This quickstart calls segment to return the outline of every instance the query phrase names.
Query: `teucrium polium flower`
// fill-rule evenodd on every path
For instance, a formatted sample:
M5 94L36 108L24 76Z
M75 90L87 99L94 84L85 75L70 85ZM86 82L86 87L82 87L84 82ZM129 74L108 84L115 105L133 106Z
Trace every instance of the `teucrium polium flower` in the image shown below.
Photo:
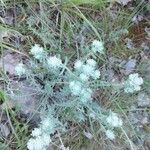
M31 135L34 137L36 136L40 136L42 133L41 129L39 128L34 128L34 130L33 130Z
M80 80L73 79L75 80L71 81L70 80L69 87L71 91L72 95L77 96L79 98L80 102L85 103L89 101L91 101L92 97L92 91L89 86L89 81L94 79L95 80L99 78L100 76L100 71L98 70L96 70L96 61L93 59L88 59L85 61L77 60L74 65L74 73Z
M70 82L69 86L71 90L72 94L78 96L80 93L82 88L82 84L78 81L74 81Z
M98 52L104 54L104 45L102 41L94 40L92 44L92 50L94 53Z
M128 80L125 82L125 86L124 91L127 93L133 93L135 91L139 91L141 88L142 83L143 85L143 79L140 77L139 77L138 73L133 73L135 74L130 74Z
M20 63L17 65L16 64L15 70L17 75L21 76L21 75L25 74L26 71L25 68L24 64Z
M51 135L46 134L42 134L44 135L38 136L34 138L29 139L28 143L27 144L27 148L30 150L46 150L47 148L47 147L51 141L50 136Z
M80 96L80 100L84 103L85 103L89 100L91 100L92 90L89 88L85 89L84 87L81 91Z
M106 134L106 135L109 139L114 140L115 139L115 135L113 131L111 130L107 130L105 134Z
M50 67L55 69L61 67L62 66L62 62L60 58L57 58L56 56L52 56L48 58L47 62L49 66Z
M30 150L46 150L51 141L50 134L55 134L53 133L57 130L55 129L58 125L58 121L55 117L54 119L53 116L48 116L42 120L40 125L39 128L35 128L32 132L32 138L30 138L27 144L27 148Z
M109 116L106 118L106 121L110 126L115 127L121 127L123 123L121 118L118 117L116 113L110 112Z
M81 73L80 76L79 76L82 81L88 81L89 77L83 73Z
M88 65L95 67L96 65L96 61L92 59L89 59L86 61Z
M94 70L94 67L87 64L83 66L83 73L88 76L92 75Z
M37 59L39 59L39 60L43 58L44 54L44 51L42 47L41 47L37 44L35 44L31 49L31 51L30 51L33 56Z
M82 68L83 62L81 60L77 60L74 65L74 67L76 70L80 70Z
M100 71L98 70L96 70L96 61L92 59L87 59L86 62L82 62L81 60L77 60L74 65L75 72L76 70L79 74L80 72L79 78L83 81L88 81L91 76L93 79L98 79L100 76Z
M95 79L98 79L100 76L100 71L99 70L95 70L92 77Z

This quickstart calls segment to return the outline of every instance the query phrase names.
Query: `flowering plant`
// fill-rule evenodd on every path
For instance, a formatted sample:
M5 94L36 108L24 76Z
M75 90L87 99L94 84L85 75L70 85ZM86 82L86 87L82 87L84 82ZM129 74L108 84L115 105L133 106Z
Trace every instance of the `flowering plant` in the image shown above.
M26 66L21 63L16 66L16 74L20 76L24 75L28 76L27 80L32 81L31 83L36 84L40 84L39 92L41 97L46 97L43 106L40 110L45 112L46 116L41 116L41 122L38 128L34 128L31 135L31 139L28 141L27 146L29 150L43 150L47 148L50 142L52 142L52 137L56 131L64 132L68 126L68 121L72 121L82 123L90 118L93 120L98 121L101 127L102 126L106 135L109 139L114 140L116 136L114 128L120 128L123 126L123 122L121 118L119 118L117 114L113 112L106 113L107 111L102 108L99 104L93 101L93 96L95 91L90 84L99 81L104 85L112 87L115 84L108 83L101 80L101 74L96 61L96 55L92 55L97 53L104 54L104 45L102 41L94 40L91 46L92 54L90 51L87 55L76 60L72 66L74 67L67 66L67 60L66 62L58 56L49 56L47 52L45 52L43 48L36 44L36 45L31 48L31 53L35 59L34 61L30 61ZM122 84L122 83L117 84L118 87L123 88L126 93L131 93L140 90L141 86L143 82L142 78L137 75L139 74L129 74L129 79ZM43 83L37 83L37 79Z
M127 93L133 93L135 91L139 91L141 88L142 83L143 85L143 79L140 77L139 77L138 73L136 73L129 75L129 76L128 80L124 83L125 85L124 91Z

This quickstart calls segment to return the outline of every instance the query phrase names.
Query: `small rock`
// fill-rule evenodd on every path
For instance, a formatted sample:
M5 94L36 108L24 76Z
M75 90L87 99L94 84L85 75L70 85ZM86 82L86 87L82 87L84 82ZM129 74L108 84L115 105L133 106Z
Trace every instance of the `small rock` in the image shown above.
M150 107L150 96L149 96L144 93L139 93L138 96L138 107Z
M116 0L116 2L124 6L128 4L128 3L132 1L133 0Z
M6 124L2 124L1 122L0 127L0 131L2 136L6 138L6 136L7 138L10 133L10 131L7 125Z
M125 74L128 75L132 72L133 72L136 66L136 59L130 59L125 65Z
M93 137L93 135L89 132L84 131L83 133L85 137L89 138L87 139L92 139Z
M143 16L141 15L135 15L132 19L133 22L137 24L141 21L143 20Z
M4 22L8 25L13 25L13 20L14 20L13 16L8 16L4 18L3 17Z

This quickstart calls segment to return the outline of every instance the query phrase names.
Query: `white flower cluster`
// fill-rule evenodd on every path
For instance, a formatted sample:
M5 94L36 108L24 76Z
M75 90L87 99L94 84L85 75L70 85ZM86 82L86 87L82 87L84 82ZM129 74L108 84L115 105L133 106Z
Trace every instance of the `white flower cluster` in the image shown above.
M24 74L25 74L26 70L24 64L20 63L16 65L15 70L16 74L20 76Z
M57 58L56 56L52 56L48 58L47 62L49 66L50 67L54 69L58 68L62 66L62 62L60 58Z
M81 60L77 60L74 65L75 73L78 77L79 76L80 81L76 80L71 81L69 85L71 91L73 95L78 96L79 96L82 102L88 102L86 101L91 100L92 91L88 86L88 82L87 82L90 78L94 79L98 79L100 76L100 71L98 70L96 70L96 61L92 59L89 59L85 62L87 63L82 62Z
M34 136L34 138L32 138L28 141L27 146L28 149L31 150L46 150L47 148L47 147L51 141L50 136L51 135L45 134L40 134L42 135Z
M106 135L109 139L114 140L115 139L115 135L113 131L111 130L106 130L105 135L106 133Z
M37 44L35 44L31 49L31 51L30 51L33 56L37 59L39 60L43 58L44 54L45 54L43 48L41 47Z
M34 137L30 139L29 140L27 144L27 148L30 150L46 150L47 148L47 147L51 141L50 134L53 134L55 131L55 124L51 117L48 117L44 119L41 123L40 127L38 128L36 128L33 130L31 135Z
M91 100L92 90L89 88L84 87L83 83L82 83L78 81L74 81L70 82L69 86L71 91L73 95L78 96L79 96L82 102L84 103L88 101L89 100Z
M116 113L112 112L111 111L109 115L106 119L106 122L112 127L121 127L123 123L121 118L118 117Z
M106 118L106 121L108 124L112 129L116 127L122 127L123 123L121 118L119 118L117 114L113 112L110 112L109 116ZM114 130L108 130L110 129L106 130L105 135L106 133L106 135L109 139L114 140L115 139L115 135L113 131Z
M82 81L88 81L90 77L94 79L98 79L100 76L100 71L98 70L96 70L96 61L92 59L89 59L85 62L87 63L83 63L81 60L77 60L74 65L75 71L79 72L80 75L79 76Z
M129 77L127 81L125 82L125 86L124 91L127 93L133 93L135 91L139 91L141 88L142 83L143 85L143 79L140 77L139 77L138 73L134 73L134 74L129 75Z
M92 50L94 53L98 52L102 54L104 54L104 45L102 41L94 40L92 44Z
M36 59L41 60L44 58L48 59L47 60L47 65L48 63L49 67L54 69L58 68L62 66L62 62L60 58L58 58L55 56L49 56L51 57L47 58L47 53L43 51L45 50L37 44L35 44L31 49L31 53Z

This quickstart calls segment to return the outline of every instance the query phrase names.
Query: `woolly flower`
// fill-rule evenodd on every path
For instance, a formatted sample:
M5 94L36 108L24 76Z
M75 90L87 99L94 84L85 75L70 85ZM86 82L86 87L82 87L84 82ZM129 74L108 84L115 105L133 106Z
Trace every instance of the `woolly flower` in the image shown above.
M47 61L48 65L53 68L57 68L61 67L62 63L61 59L56 57L57 56L53 56L49 57L49 59Z
M116 113L111 112L107 118L106 117L106 121L110 126L115 127L121 127L123 123L121 119L119 118L118 117Z
M42 132L40 128L34 128L34 130L33 130L31 135L34 137L39 136L43 133Z
M141 88L142 83L143 85L143 79L140 77L139 77L138 73L134 73L134 74L129 75L129 77L127 81L125 82L125 86L124 91L127 93L133 93L135 91L139 91Z
M109 139L114 140L115 139L115 135L113 131L109 130L107 130L105 134L106 134L106 135Z
M89 59L86 61L88 65L95 67L96 65L96 61L92 59Z
M100 76L100 71L99 70L95 70L92 75L93 79L98 79Z
M25 68L24 64L20 63L15 67L16 74L20 76L24 74L25 74L26 71Z
M27 146L28 149L31 150L46 150L47 148L47 147L51 141L50 136L46 134L44 134L40 136L35 137L37 138L32 138L28 141Z
M31 49L31 54L37 59L42 59L44 55L44 51L42 47L41 47L37 44L35 44Z
M74 95L78 96L80 93L82 88L82 84L78 81L74 81L70 82L69 86L72 93Z
M92 75L94 71L94 67L90 65L87 64L82 66L84 67L81 69L83 69L83 73L88 76L91 76Z
M98 52L104 54L104 45L102 41L94 40L92 44L92 50L94 53Z
M57 123L56 119L49 117L47 117L43 119L41 123L41 127L43 131L48 132L50 134L52 134L54 132L55 132L56 121Z
M82 81L88 81L89 77L86 75L82 73L81 72L80 76L79 76Z
M91 100L92 90L88 88L86 89L84 88L80 91L81 93L80 92L81 96L79 97L81 97L81 101L84 103L90 100Z
M78 70L80 70L82 68L83 62L81 60L77 60L74 65L74 68Z

